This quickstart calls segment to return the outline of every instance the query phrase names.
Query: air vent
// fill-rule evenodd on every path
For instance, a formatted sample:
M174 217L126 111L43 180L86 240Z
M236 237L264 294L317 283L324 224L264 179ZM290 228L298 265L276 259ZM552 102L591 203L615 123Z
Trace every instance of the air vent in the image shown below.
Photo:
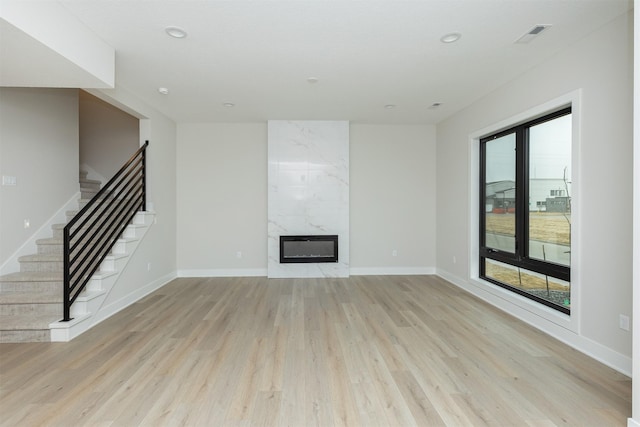
M552 26L550 25L536 25L526 33L514 42L521 44L526 44L530 42L539 35L546 30Z

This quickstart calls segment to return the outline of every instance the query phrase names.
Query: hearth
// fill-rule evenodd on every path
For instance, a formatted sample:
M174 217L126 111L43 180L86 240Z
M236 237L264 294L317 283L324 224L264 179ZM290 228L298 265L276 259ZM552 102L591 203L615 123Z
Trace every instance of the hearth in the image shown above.
M280 236L280 263L334 263L338 262L338 235L291 235L287 236Z

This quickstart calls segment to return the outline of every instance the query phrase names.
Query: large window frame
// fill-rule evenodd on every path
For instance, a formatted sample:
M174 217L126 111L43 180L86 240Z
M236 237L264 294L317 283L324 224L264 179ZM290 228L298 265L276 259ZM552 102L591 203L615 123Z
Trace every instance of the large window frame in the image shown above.
M529 250L529 198L530 194L529 177L529 130L535 126L573 113L570 105L544 114L540 116L480 138L479 157L479 246L478 250L479 258L479 277L485 280L566 314L572 313L570 307L561 306L486 275L485 266L487 260L492 260L546 276L556 278L567 282L571 281L571 266L563 265L530 257ZM514 211L515 219L515 250L512 252L487 246L486 237L486 224L487 218L485 205L486 201L487 143L508 135L515 135L515 207Z

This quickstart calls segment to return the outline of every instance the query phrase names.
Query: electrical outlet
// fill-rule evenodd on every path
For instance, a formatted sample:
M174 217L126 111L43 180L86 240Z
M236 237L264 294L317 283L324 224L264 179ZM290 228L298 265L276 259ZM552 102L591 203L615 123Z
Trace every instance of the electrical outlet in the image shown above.
M392 256L395 257L399 254L398 253L396 249L395 249L393 250L392 251Z
M629 331L630 329L630 320L629 316L627 316L620 314L619 317L619 325L620 329L622 329L626 331Z
M242 253L241 251L237 251L236 256L239 259L243 258L242 257Z
M23 225L24 227L24 229L26 229L30 228L30 220L28 219L24 219Z
M457 262L457 259L455 255L454 255L452 259L453 263L454 264L458 263Z
M151 271L152 264L153 263L149 262L147 264L147 271Z

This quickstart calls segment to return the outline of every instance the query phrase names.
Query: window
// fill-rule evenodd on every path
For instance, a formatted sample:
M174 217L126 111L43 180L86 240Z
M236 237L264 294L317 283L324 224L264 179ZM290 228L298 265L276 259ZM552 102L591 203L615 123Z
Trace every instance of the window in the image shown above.
M485 137L480 140L480 234L479 238L480 276L484 279L564 313L570 314L571 185L571 133L572 123L571 108L567 107L513 127Z

